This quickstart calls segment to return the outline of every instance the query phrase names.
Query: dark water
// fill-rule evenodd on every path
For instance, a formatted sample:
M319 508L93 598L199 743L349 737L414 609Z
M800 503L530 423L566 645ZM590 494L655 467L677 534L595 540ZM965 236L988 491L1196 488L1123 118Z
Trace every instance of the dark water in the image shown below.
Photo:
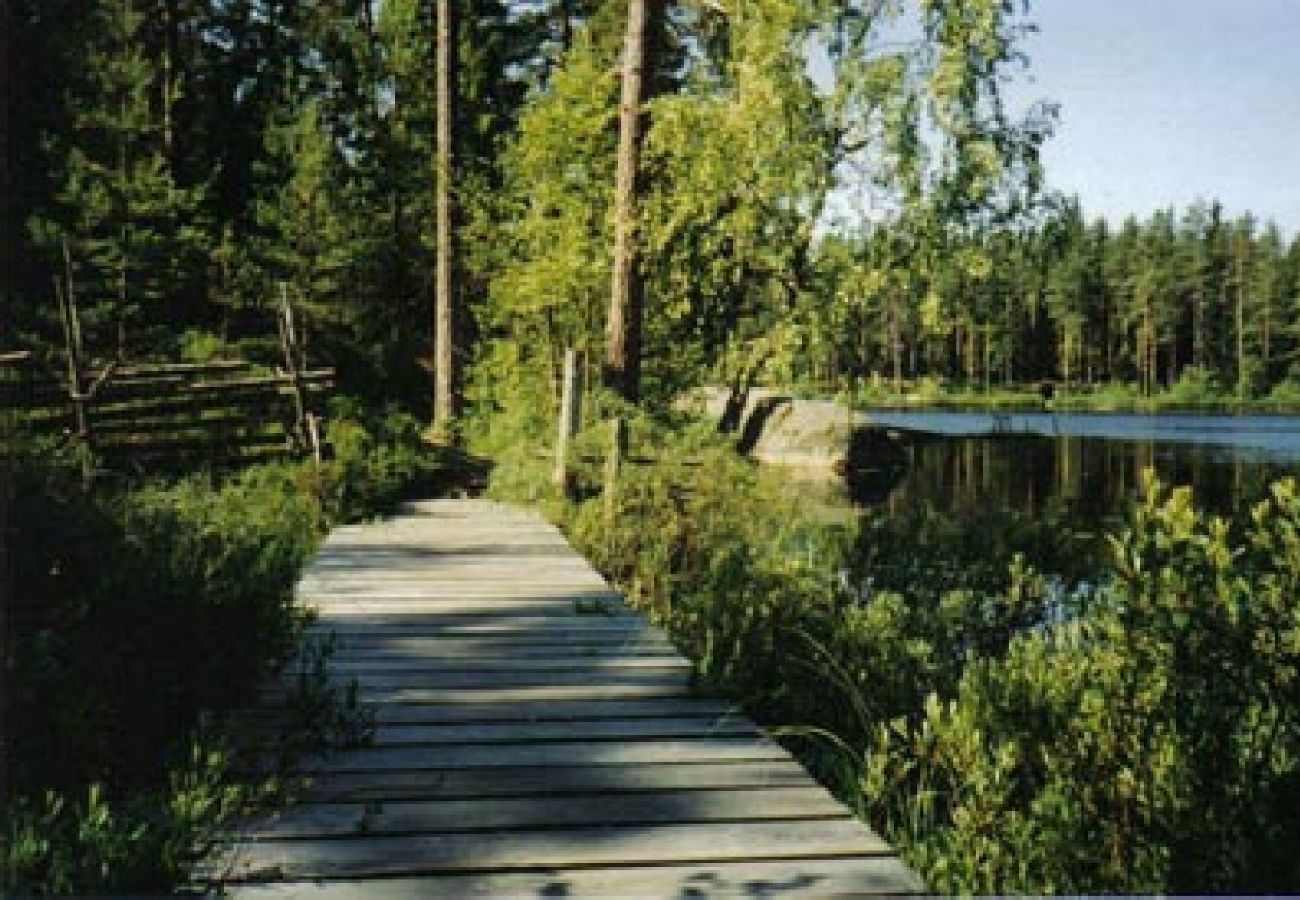
M1269 482L1283 475L1300 475L1300 417L1271 416L1117 415L1026 413L1005 415L988 413L867 411L868 419L895 428L907 463L867 502L893 509L914 508L922 502L961 513L999 506L1035 514L1049 505L1063 506L1082 524L1099 524L1119 512L1136 491L1142 469L1152 467L1166 483L1192 485L1202 506L1224 514L1262 497Z

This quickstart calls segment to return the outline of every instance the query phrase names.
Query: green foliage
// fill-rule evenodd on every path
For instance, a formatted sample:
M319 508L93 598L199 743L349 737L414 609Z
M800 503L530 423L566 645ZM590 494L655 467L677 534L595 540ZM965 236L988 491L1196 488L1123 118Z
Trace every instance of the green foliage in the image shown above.
M1057 382L1057 396L1082 408L1237 406L1258 400L1283 381L1295 349L1294 309L1300 286L1295 240L1288 252L1275 225L1260 226L1249 214L1229 222L1218 205L1194 205L1176 218L1173 211L1159 211L1143 222L1131 219L1113 231L1102 221L1086 222L1076 199L1044 211L1037 221L1006 226L991 223L945 239L937 255L896 227L875 227L826 236L817 248L820 307L809 349L794 373L801 379L835 389L851 387L865 377L895 381L886 399L895 403L904 383L939 377L948 384L942 400L962 391L992 397L1043 381Z
M37 801L22 799L7 817L5 840L0 850L0 883L7 891L60 893L154 893L186 883L194 861L207 849L218 828L269 791L268 785L251 785L232 780L230 751L195 739L186 758L169 770L167 789L137 793L124 802L113 802L99 782L89 785L83 802L72 801L65 795L50 789Z
M1204 367L1190 366L1183 370L1178 379L1168 390L1162 399L1171 404L1192 406L1200 404L1222 403L1226 399L1218 377L1214 372Z
M997 103L998 78L1013 57L1016 15L1002 2L915 5L923 27L914 44L887 41L889 30L908 27L902 4L822 5L780 0L673 9L665 35L652 36L654 97L647 105L638 222L646 305L644 357L648 396L662 399L705 376L750 377L765 367L773 378L802 374L825 359L823 350L856 332L825 291L827 278L817 265L815 235L834 187L871 190L905 237L872 274L912 270L944 256L954 234L991 207L1013 216L1033 190L1034 150L1044 133L1042 122L1013 123ZM479 358L494 380L506 374L504 360L546 371L567 345L599 353L609 288L617 50L599 13L581 33L543 89L531 97L503 159L504 191L479 222L475 267L491 285L478 319L487 326ZM816 42L828 48L828 76L814 79L807 62L808 47Z
M35 242L45 250L41 258L61 268L61 242L67 241L74 270L72 277L91 336L122 343L129 329L149 332L172 317L168 302L194 275L205 248L206 234L201 215L202 187L183 184L167 154L165 125L150 96L158 85L146 48L147 21L144 11L127 2L96 4L91 11L92 29L77 81L70 86L68 132L50 136L48 148L60 186L48 211L32 220ZM162 84L164 94L171 97L176 85Z
M672 635L711 686L737 696L896 844L933 890L945 893L1284 891L1294 884L1300 789L1300 494L1288 479L1235 523L1199 513L1187 488L1170 492L1150 478L1108 549L1051 513L1036 520L991 512L964 521L922 509L894 518L815 506L733 454L716 435L642 419L632 424L634 453L655 462L625 469L611 519L601 498L545 504L579 547ZM507 496L543 496L547 465L505 456L493 474L493 489ZM595 466L579 470L577 494L591 496L599 487Z
M1233 523L1198 513L1184 487L1168 493L1150 477L1124 531L1111 539L1114 576L1076 618L1017 635L1003 654L986 654L966 668L954 692L931 696L922 713L881 725L876 745L864 754L863 792L881 801L888 822L937 890L947 892L1251 892L1284 890L1295 883L1295 822L1300 771L1296 665L1300 663L1295 588L1300 570L1296 541L1300 510L1293 481L1279 481L1245 521Z
M428 495L448 475L447 464L423 443L420 424L413 416L393 407L363 423L346 415L350 404L342 399L334 403L334 415L330 420L329 435L334 455L322 464L301 469L301 477L309 495L314 497L326 522L332 524L361 520L393 511L399 501L413 495Z
M249 782L234 778L236 754L249 747L243 724L231 711L255 706L258 682L291 661L296 684L285 703L287 735L272 751L277 772L285 772L306 749L364 739L368 725L358 717L355 694L327 683L329 647L298 644L305 613L293 602L292 585L328 524L376 515L443 468L421 445L414 419L392 412L371 432L343 418L337 424L338 454L329 462L264 465L223 477L201 474L167 482L85 491L75 467L36 450L16 455L11 522L17 525L11 545L14 684L10 691L12 787L21 800L7 816L0 865L4 891L157 892L178 886L216 828L235 813L284 789L283 778Z

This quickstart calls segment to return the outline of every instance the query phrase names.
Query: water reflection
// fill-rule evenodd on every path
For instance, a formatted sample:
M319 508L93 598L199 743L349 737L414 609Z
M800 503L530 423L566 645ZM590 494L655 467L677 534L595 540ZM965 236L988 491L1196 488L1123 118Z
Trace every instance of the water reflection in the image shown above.
M1246 459L1284 463L1300 463L1300 416L1168 413L1160 414L943 411L870 410L862 413L865 423L915 432L954 437L1001 435L1035 435L1045 437L1086 437L1138 442L1195 444L1206 447L1208 451L1246 452Z
M1112 439L1080 436L1046 437L1020 434L950 437L904 433L899 439L906 459L906 470L888 486L877 485L857 498L867 505L898 513L925 503L954 512L974 512L994 507L1010 508L1035 516L1048 505L1067 508L1082 524L1098 524L1121 510L1137 489L1141 470L1153 467L1167 483L1192 485L1202 506L1224 514L1261 497L1269 481L1283 475L1300 473L1300 463L1257 452L1254 448L1187 442Z

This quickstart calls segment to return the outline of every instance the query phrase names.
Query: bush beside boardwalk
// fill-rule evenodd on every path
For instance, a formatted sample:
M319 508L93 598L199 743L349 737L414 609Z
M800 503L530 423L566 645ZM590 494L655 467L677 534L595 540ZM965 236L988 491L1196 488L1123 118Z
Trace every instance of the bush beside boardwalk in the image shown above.
M232 711L251 703L258 681L296 652L305 613L293 603L291 587L328 525L381 512L414 485L436 477L441 467L418 443L418 427L409 417L391 416L368 429L345 419L333 424L336 457L324 464L290 463L260 466L229 475L199 474L172 481L84 489L76 466L37 446L16 452L11 547L15 677L10 703L11 789L18 798L5 817L0 860L0 886L7 892L87 893L165 891L182 885L204 841L224 820L284 786L273 782L249 783L234 776L240 726ZM330 738L341 720L340 695L304 696L296 741L304 747Z
M739 459L711 425L682 428L642 419L633 423L633 442L657 461L626 470L611 521L596 496L598 472L579 472L578 501L545 501L576 543L645 610L668 627L706 680L745 701L757 718L780 727L810 765L891 840L936 892L1053 892L1290 891L1300 884L1300 679L1300 506L1293 483L1280 482L1249 518L1229 523L1200 514L1187 491L1169 492L1152 481L1133 505L1126 528L1103 545L1050 515L1036 520L994 510L964 522L924 509L894 520L872 515L829 517L791 497L781 478ZM521 453L505 456L491 483L501 497L542 497L546 475L540 463Z

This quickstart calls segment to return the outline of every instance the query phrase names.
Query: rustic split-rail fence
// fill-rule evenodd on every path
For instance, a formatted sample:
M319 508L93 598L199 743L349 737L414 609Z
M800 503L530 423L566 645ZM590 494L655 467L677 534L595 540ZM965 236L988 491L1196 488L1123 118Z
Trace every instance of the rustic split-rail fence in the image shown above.
M284 299L277 311L281 358L268 365L230 358L196 362L134 362L118 356L95 358L85 348L75 306L64 301L61 308L65 343L62 359L38 359L28 351L9 351L0 356L0 408L19 418L25 430L58 438L79 452L87 479L104 470L149 470L199 462L240 464L288 454L321 458L327 442L323 430L323 402L334 381L334 369L310 366L302 348L291 305Z

